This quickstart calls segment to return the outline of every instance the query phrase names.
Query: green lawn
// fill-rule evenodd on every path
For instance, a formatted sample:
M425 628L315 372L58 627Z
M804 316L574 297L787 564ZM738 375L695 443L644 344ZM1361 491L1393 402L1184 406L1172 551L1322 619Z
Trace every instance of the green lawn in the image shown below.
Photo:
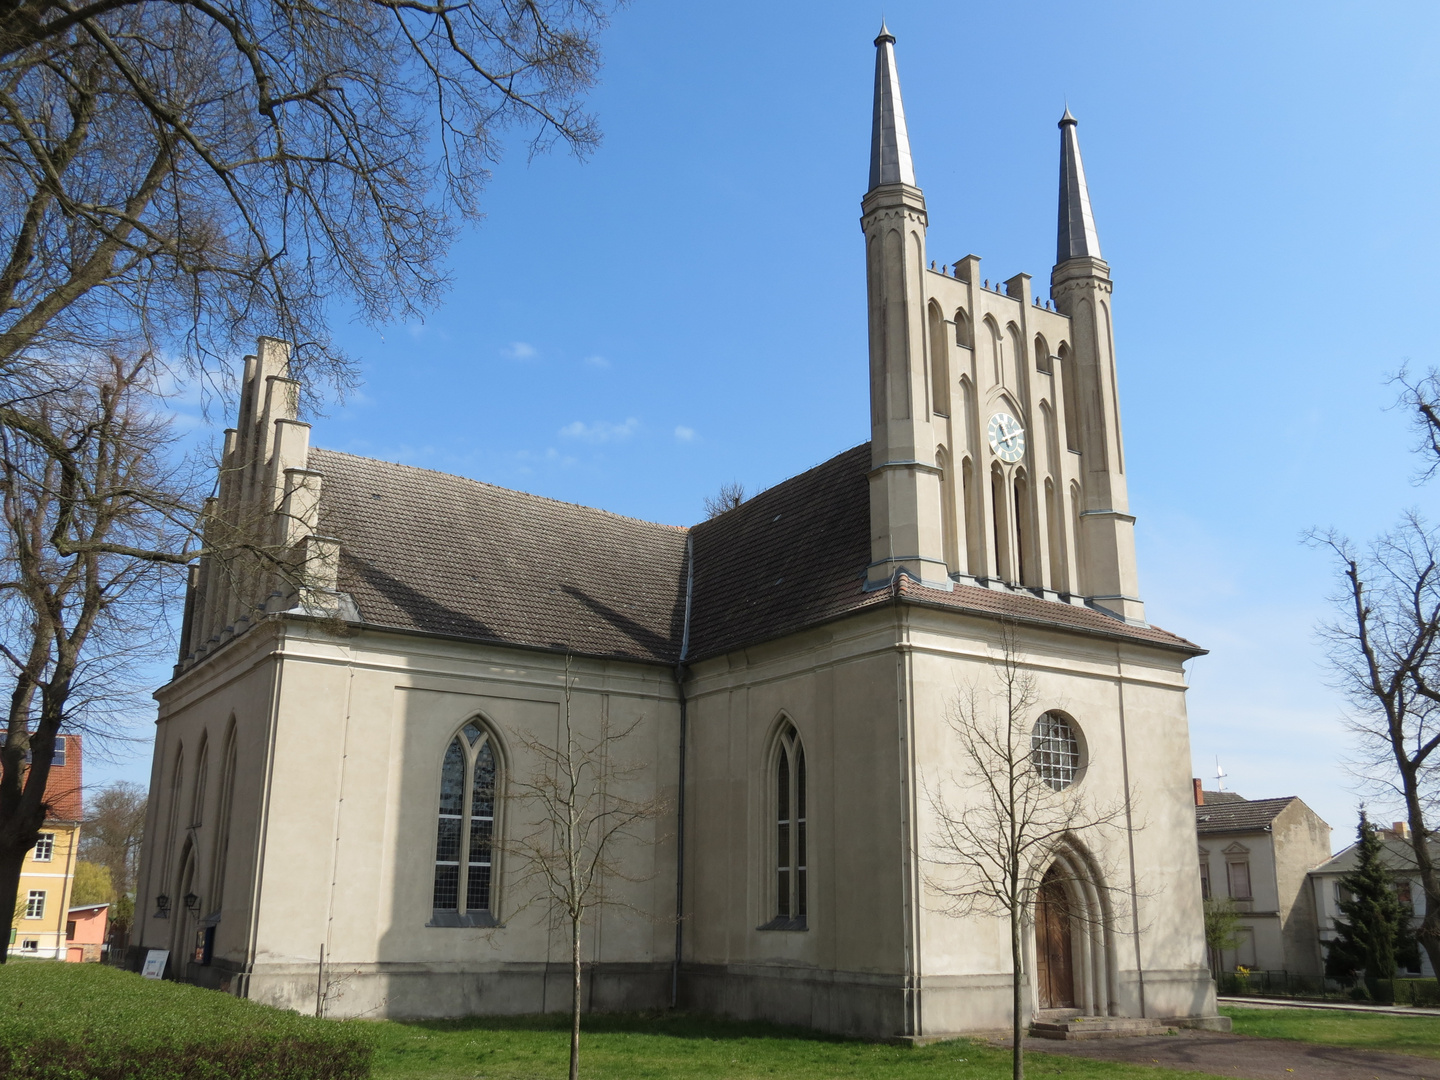
M809 1032L753 1023L728 1022L683 1015L587 1015L582 1036L581 1076L590 1080L689 1080L737 1080L764 1077L810 1080L841 1078L861 1080L1002 1080L1010 1075L1010 1053L965 1040L917 1048L829 1038ZM524 1080L565 1077L568 1059L568 1018L550 1016L507 1019L485 1018L457 1021L375 1023L374 1080ZM1027 1076L1087 1080L1204 1080L1202 1074L1032 1054L1027 1055Z
M1235 1032L1240 1034L1440 1058L1440 1015L1428 1017L1328 1010L1282 1009L1258 1009L1224 1006L1219 1012L1232 1018Z

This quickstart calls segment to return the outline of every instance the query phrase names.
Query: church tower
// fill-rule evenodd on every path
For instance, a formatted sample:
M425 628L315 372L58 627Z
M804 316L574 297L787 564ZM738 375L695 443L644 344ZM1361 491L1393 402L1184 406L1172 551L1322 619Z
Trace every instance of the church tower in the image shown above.
M1144 606L1139 596L1134 543L1134 517L1129 514L1114 350L1109 267L1101 254L1077 137L1077 122L1067 107L1060 122L1061 152L1057 255L1051 278L1051 292L1057 309L1071 319L1071 354L1078 399L1076 405L1084 503L1079 515L1079 548L1085 555L1084 578L1091 601L1131 621L1144 622Z
M1021 592L1104 611L1130 623L1145 622L1136 579L1132 517L1128 514L1111 323L1109 266L1102 260L1076 135L1076 122L1067 109L1060 126L1062 136L1058 250L1049 302L1031 292L1031 277L1021 272L991 285L974 254L937 269L926 257L927 209L915 176L896 67L894 37L882 26L877 48L869 183L860 218L866 244L871 414L870 554L866 587L878 589L902 573L922 585L948 590L959 584Z
M935 444L925 360L924 266L927 219L924 196L916 184L894 55L895 39L883 25L875 44L877 48L869 187L862 204L862 226L866 242L872 441L872 470L870 474L871 557L866 586L881 587L903 571L915 580L944 589L952 588L943 547L941 474L935 463Z

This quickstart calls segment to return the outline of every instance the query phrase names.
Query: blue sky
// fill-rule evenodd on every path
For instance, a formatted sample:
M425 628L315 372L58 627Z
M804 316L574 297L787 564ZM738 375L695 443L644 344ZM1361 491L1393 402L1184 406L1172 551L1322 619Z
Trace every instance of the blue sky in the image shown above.
M1433 508L1440 488L1415 489L1409 435L1384 379L1404 362L1431 364L1435 298L1437 140L1430 134L1440 95L1435 5L1147 3L999 5L888 0L918 179L930 208L929 254L946 263L973 251L992 280L1023 270L1044 282L1054 256L1059 116L1067 100L1076 115L1102 247L1113 271L1122 406L1143 593L1151 620L1211 649L1191 666L1190 713L1197 775L1212 776L1218 755L1234 789L1250 797L1299 794L1347 839L1357 799L1341 764L1348 745L1313 632L1332 584L1328 561L1298 541L1312 524L1369 537L1410 506ZM317 445L438 469L667 523L698 521L703 497L730 479L761 489L868 438L864 285L858 214L866 178L877 5L842 2L681 4L636 0L606 32L604 80L591 99L607 138L589 162L553 155L527 164L519 138L483 197L488 217L455 246L450 297L422 323L368 330L339 315L342 338L363 361L363 389L316 423ZM148 777L148 751L92 770L92 780Z

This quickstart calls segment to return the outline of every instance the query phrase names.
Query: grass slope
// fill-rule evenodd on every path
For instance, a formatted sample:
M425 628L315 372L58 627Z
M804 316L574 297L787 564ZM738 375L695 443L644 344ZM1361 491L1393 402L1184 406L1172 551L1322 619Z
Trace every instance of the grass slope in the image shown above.
M715 1020L681 1014L585 1016L581 1047L581 1075L586 1080L742 1080L766 1077L806 1080L843 1077L852 1080L1001 1080L1010 1076L1010 1053L966 1040L915 1048L839 1039L766 1024ZM568 1017L549 1016L441 1021L376 1023L374 1080L535 1080L565 1076L568 1060ZM1203 1080L1203 1074L1027 1053L1026 1076L1073 1078L1077 1080Z
M126 1080L358 1080L368 1074L370 1026L317 1020L189 985L143 979L138 975L102 965L33 961L0 965L0 1077Z
M1219 1009L1222 1014L1232 1018L1235 1033L1246 1035L1414 1055L1440 1059L1440 1016L1430 1017L1330 1010L1282 1009L1252 1009L1226 1006Z

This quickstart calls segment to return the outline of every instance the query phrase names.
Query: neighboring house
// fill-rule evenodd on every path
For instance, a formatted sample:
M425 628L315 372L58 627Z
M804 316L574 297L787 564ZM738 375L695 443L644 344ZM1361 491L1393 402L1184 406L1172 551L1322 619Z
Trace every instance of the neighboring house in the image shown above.
M1356 844L1352 844L1309 873L1314 905L1318 913L1318 935L1322 945L1337 936L1337 922L1345 921L1338 904L1342 898L1341 877L1355 869L1357 860ZM1380 830L1384 863L1394 874L1397 892L1402 905L1410 908L1413 914L1412 925L1418 927L1424 915L1424 895L1419 878L1408 825L1398 821L1390 830ZM1420 967L1407 973L1431 977L1436 974L1423 947L1420 951ZM1440 842L1435 841L1433 831L1430 846L1431 856L1440 863Z
M1059 251L1047 291L1023 273L991 286L976 256L928 270L925 200L915 181L889 33L877 45L872 161L855 258L868 268L870 439L690 529L651 523L423 469L310 447L285 344L268 338L246 362L237 427L227 432L212 518L293 551L301 582L256 564L207 561L193 568L174 678L161 689L131 963L166 949L174 976L313 1014L436 1017L565 1008L567 956L516 848L538 808L517 796L567 714L585 742L605 728L632 732L614 752L648 767L617 782L627 797L664 803L665 816L636 829L603 888L621 906L598 911L582 940L592 1009L686 1008L879 1037L939 1035L1004 1027L1012 1013L1008 923L988 913L953 919L932 889L937 815L922 793L943 782L963 813L979 783L947 717L962 687L1003 694L999 663L1009 639L1035 696L1025 725L1044 754L1043 781L1098 807L1125 806L1143 826L1067 836L1033 868L1045 897L1041 935L1027 928L1022 1009L1217 1024L1194 861L1184 664L1203 649L1147 622L1137 579L1113 352L1110 269L1100 256L1072 115L1062 118Z
M1202 791L1195 780L1195 810L1202 892L1206 898L1232 898L1240 915L1237 948L1224 951L1218 959L1220 970L1233 970L1237 967L1315 976L1323 974L1323 959L1317 944L1318 921L1306 874L1329 858L1331 827L1296 797L1249 800L1230 792Z
M102 903L69 908L66 928L67 948L65 959L70 962L99 962L103 957L103 949L108 923L109 903Z
M26 856L22 868L9 944L9 954L60 959L66 956L66 924L78 850L82 808L82 752L80 735L59 736L47 784L46 798L50 808L37 843Z

